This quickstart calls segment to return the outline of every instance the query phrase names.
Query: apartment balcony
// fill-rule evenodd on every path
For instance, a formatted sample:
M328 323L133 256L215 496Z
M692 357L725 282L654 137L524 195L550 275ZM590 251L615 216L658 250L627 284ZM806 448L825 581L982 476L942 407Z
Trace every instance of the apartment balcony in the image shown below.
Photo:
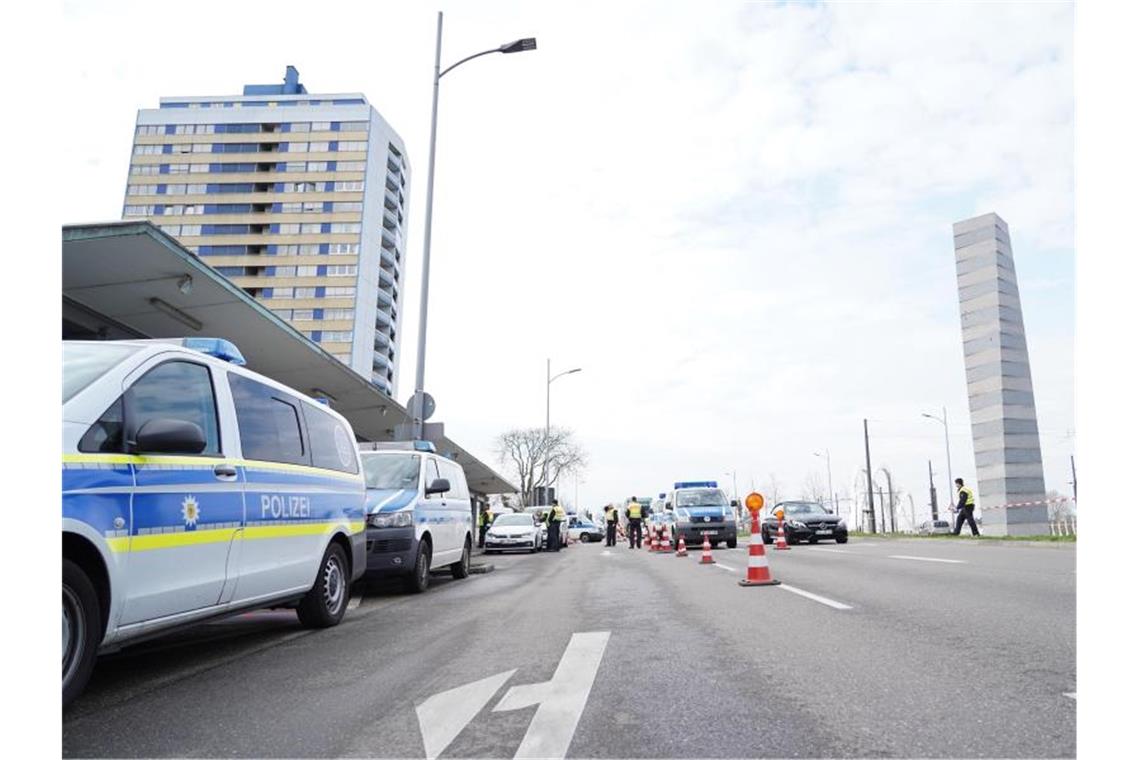
M387 350L390 345L390 339L386 332L376 332L374 339L374 350Z
M378 329L386 330L392 326L392 319L389 313L383 310L378 310L376 314L376 325Z
M393 274L384 269L379 270L378 284L380 288L392 287L394 284L394 279Z
M392 268L396 266L398 260L392 251L382 247L381 250L381 267Z
M389 235L386 230L381 230L381 243L382 247L395 252L397 242L394 236Z
M380 309L387 309L393 306L393 301L390 295L384 291L378 291L377 300L377 307Z
M380 351L374 351L373 360L373 368L374 370L378 369L384 371L388 369L390 365L388 354Z
M397 230L399 225L399 220L395 213L385 210L383 214L383 219L382 223L384 228L393 231Z

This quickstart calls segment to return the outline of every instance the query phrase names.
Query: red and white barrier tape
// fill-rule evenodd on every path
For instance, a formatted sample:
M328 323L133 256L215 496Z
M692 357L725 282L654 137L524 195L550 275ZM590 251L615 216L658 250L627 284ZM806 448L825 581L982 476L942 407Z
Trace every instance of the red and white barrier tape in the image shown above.
M981 511L1006 508L1012 508L1063 503L1070 501L1069 497L1063 497L1056 499L1052 499L1023 502L1009 503L1001 505L981 508Z

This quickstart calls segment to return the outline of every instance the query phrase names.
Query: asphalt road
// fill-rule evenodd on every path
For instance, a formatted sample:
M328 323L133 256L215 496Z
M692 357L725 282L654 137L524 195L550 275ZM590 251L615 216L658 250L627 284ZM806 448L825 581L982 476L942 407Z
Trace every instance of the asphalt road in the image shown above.
M855 538L850 542L767 552L780 587L741 588L748 548L715 550L716 565L700 566L698 550L685 559L596 544L574 546L556 555L495 556L495 572L458 581L440 576L423 596L407 596L391 585L368 588L337 629L304 632L289 611L258 611L101 659L87 692L63 716L63 755L105 757L545 757L1073 757L1075 748L1075 547Z

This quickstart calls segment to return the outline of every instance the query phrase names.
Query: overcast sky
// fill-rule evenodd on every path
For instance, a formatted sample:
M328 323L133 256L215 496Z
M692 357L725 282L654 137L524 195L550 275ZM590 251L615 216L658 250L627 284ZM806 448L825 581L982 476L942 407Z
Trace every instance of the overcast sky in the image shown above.
M1029 344L1047 486L1070 495L1069 456L1073 451L1073 13L1071 4L486 3L444 3L444 63L521 36L537 36L538 52L478 59L445 77L441 96L426 384L452 439L491 463L495 434L512 427L544 424L546 357L556 369L584 368L552 385L552 421L575 429L591 458L577 491L582 507L664 490L676 479L711 479L766 490L774 475L782 496L798 496L809 473L826 480L826 462L812 453L830 448L835 490L850 492L863 461L862 419L870 418L872 465L889 467L923 518L930 458L942 503L947 491L942 426L919 415L948 408L954 474L974 480L955 280L952 222L995 210L1010 226ZM412 165L412 204L403 305L401 403L413 391L435 12L424 3L273 3L161 4L67 2L64 34L76 68L67 97L84 127L66 147L70 188L62 216L76 222L119 218L136 109L156 106L160 95L238 95L243 84L280 82L286 64L296 65L310 93L361 91L405 139Z

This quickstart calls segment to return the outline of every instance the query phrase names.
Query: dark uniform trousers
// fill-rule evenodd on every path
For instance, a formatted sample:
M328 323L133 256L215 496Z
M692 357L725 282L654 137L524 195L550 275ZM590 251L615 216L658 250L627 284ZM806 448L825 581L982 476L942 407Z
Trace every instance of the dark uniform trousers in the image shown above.
M639 518L629 518L629 540L630 548L641 548L642 544L642 520Z
M956 524L953 532L955 536L960 534L964 523L968 523L973 535L977 536L979 533L973 514L976 506L971 504L959 509L956 520Z
M616 520L607 520L606 527L606 546L611 547L616 545L616 528L617 524Z
M548 524L547 551L560 551L561 547L560 536L560 521L550 520Z

